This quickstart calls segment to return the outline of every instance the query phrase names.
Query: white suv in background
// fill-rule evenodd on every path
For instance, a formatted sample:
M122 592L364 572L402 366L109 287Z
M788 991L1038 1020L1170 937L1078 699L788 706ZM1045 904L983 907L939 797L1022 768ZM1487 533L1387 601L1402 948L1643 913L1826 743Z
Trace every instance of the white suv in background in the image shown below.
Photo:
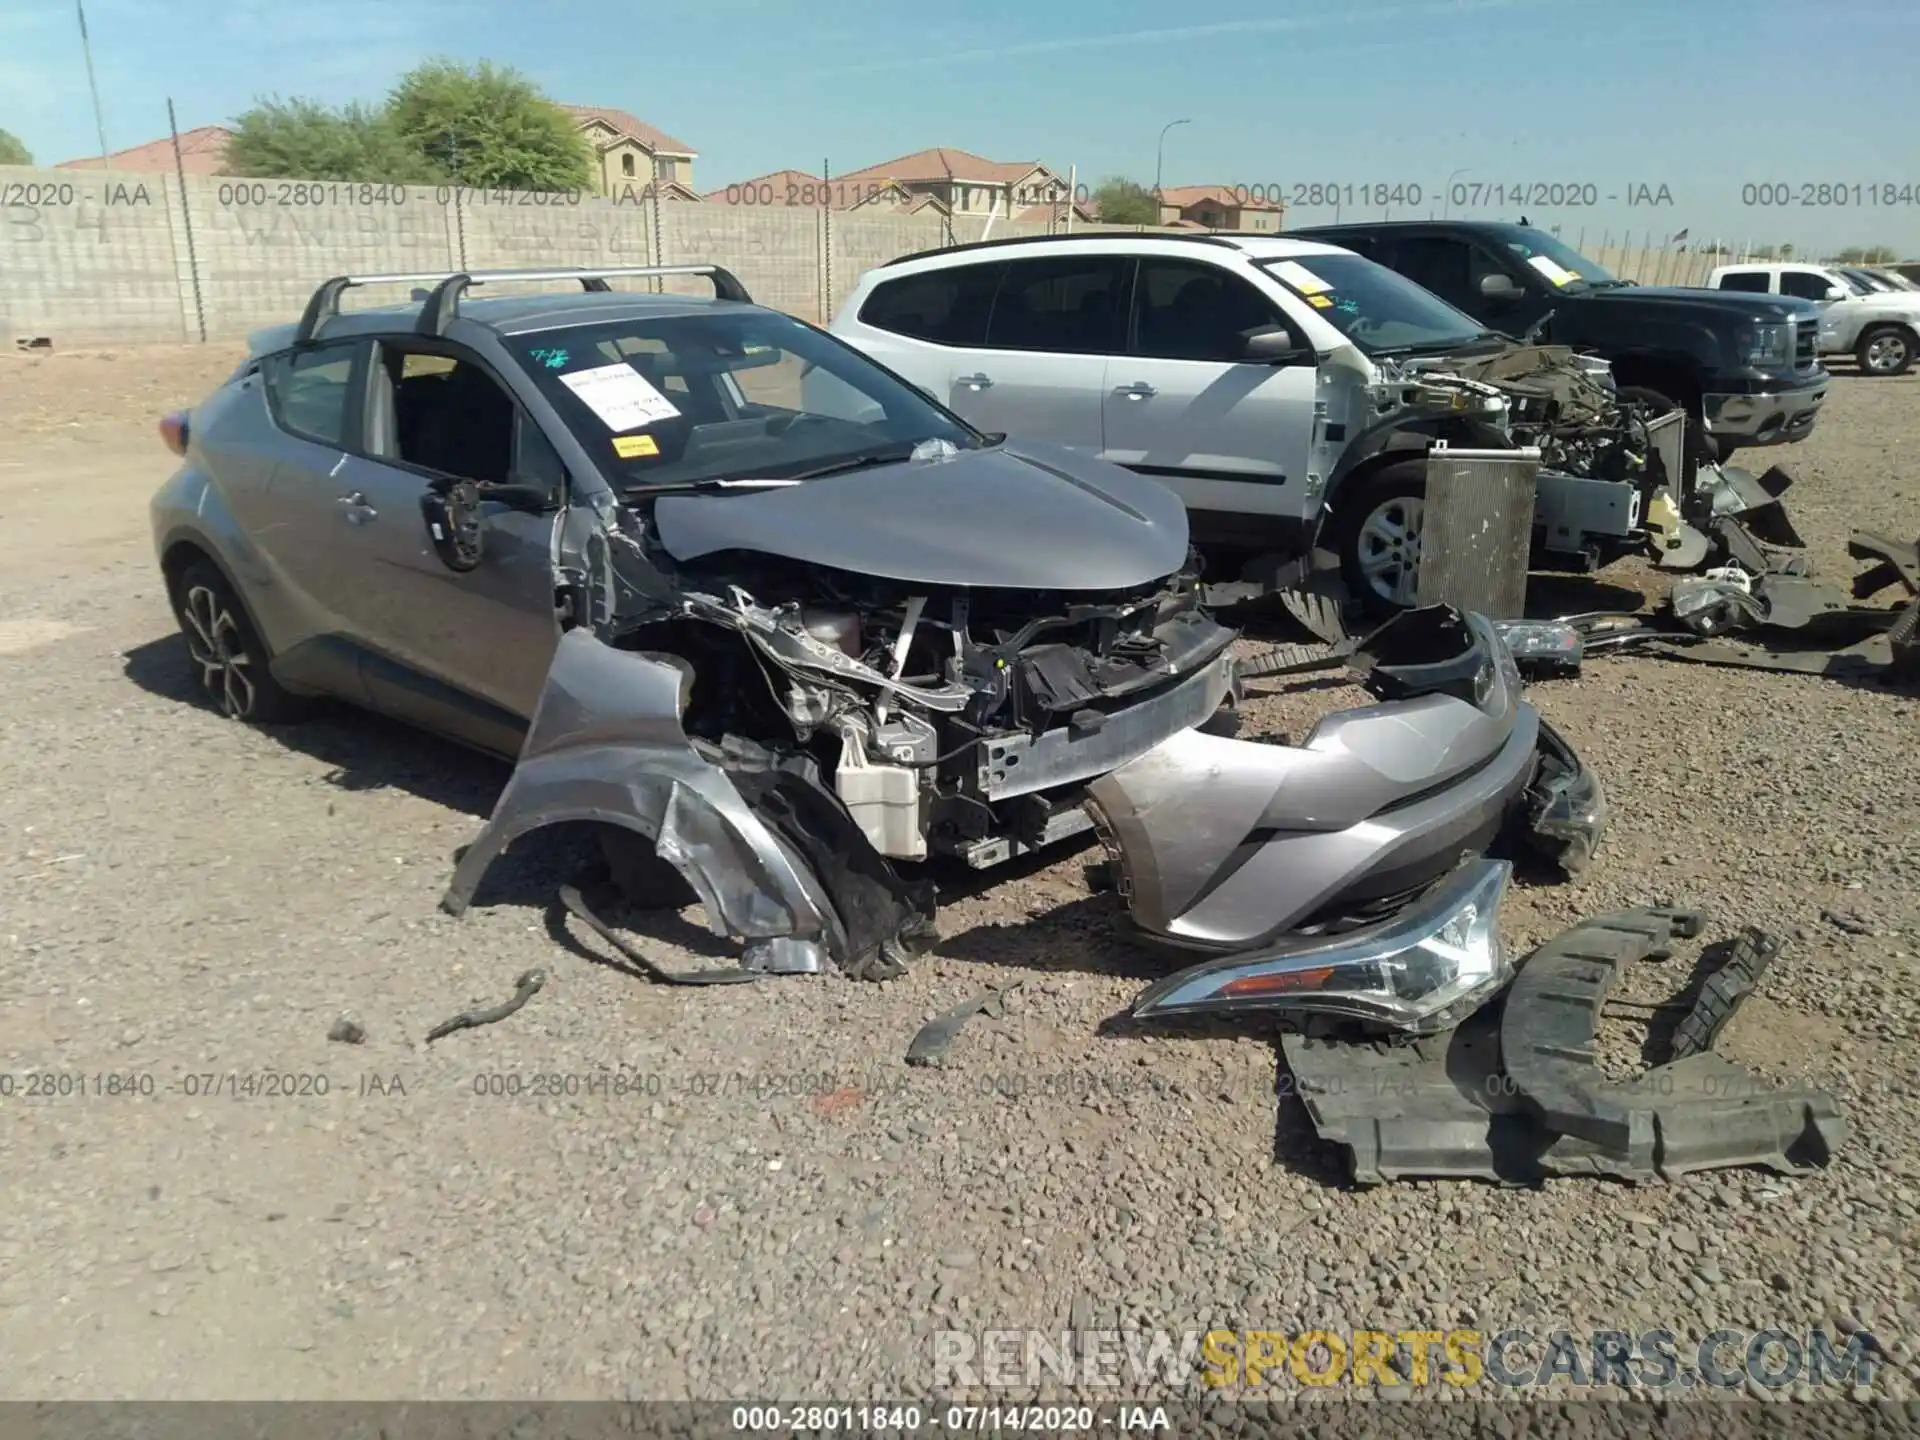
M1920 354L1920 293L1878 288L1840 268L1798 263L1726 265L1713 270L1707 279L1709 288L1749 293L1777 294L1813 300L1824 307L1819 333L1821 354L1851 353L1864 374L1883 377L1904 375Z
M1331 244L1239 235L1169 236L1100 234L988 241L905 257L865 272L831 324L831 332L920 387L981 430L1056 443L1158 477L1186 501L1194 541L1210 561L1253 559L1238 580L1215 568L1209 578L1236 590L1289 587L1286 569L1317 544L1337 554L1349 593L1375 612L1413 603L1424 503L1426 451L1441 437L1458 446L1511 447L1508 398L1499 387L1445 373L1484 365L1513 344L1389 269ZM1621 541L1641 516L1637 494L1542 471L1538 523L1549 547L1571 552ZM1583 376L1613 383L1604 361L1578 362Z

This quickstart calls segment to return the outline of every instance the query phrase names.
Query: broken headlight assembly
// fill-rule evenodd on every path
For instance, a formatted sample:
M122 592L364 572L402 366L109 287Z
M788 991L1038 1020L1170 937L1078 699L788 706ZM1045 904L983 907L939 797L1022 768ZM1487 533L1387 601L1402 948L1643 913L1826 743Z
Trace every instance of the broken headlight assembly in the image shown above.
M1142 993L1131 1010L1140 1019L1274 1009L1365 1021L1409 1034L1430 1034L1450 1028L1498 993L1513 976L1512 966L1497 927L1498 910L1513 872L1505 861L1478 860L1461 867L1390 920L1365 928L1207 962L1165 977Z

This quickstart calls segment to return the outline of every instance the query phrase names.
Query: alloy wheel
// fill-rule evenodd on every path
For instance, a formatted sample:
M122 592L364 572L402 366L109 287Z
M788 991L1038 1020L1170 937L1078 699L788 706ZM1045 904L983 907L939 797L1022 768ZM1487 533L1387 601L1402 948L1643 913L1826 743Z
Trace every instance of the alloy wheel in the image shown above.
M202 584L189 588L182 604L183 629L190 654L200 673L200 682L222 713L233 719L247 719L255 708L256 692L253 676L253 660L232 609L216 591Z
M1411 608L1415 602L1425 501L1418 496L1397 496L1384 500L1370 512L1360 526L1356 540L1358 568L1370 589L1379 599L1404 608Z
M1884 332L1871 340L1867 346L1864 359L1866 368L1876 373L1888 373L1899 370L1906 362L1908 357L1908 344L1904 337L1894 332Z

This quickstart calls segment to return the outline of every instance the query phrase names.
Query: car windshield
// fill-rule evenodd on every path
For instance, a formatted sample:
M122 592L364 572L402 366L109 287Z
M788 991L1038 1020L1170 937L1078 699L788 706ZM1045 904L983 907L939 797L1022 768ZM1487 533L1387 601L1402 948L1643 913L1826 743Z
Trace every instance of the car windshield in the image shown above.
M1476 321L1408 279L1372 261L1347 253L1332 252L1261 262L1264 270L1296 293L1359 349L1370 355L1454 350L1487 338L1490 333Z
M1630 283L1616 278L1605 269L1549 233L1528 226L1512 225L1486 226L1490 237L1538 272L1557 287L1575 293L1588 288L1600 289L1620 287Z
M1894 290L1909 292L1920 291L1920 284L1916 284L1912 279L1898 272L1874 272Z
M1845 268L1840 273L1851 282L1859 293L1882 293L1890 291L1892 287L1870 272L1855 268Z
M720 311L639 317L512 337L515 356L617 488L637 491L706 481L805 478L858 464L906 458L920 443L936 439L966 450L984 444L984 437L934 405L927 397L828 335L774 311Z

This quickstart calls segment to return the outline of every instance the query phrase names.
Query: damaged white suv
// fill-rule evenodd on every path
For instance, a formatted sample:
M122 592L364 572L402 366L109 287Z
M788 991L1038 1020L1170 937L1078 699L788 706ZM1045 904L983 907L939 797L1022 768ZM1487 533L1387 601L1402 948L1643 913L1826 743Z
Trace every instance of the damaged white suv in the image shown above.
M1380 614L1414 603L1427 452L1440 439L1457 448L1541 449L1535 533L1540 565L1588 570L1646 545L1643 518L1667 468L1649 457L1648 426L1669 408L1620 400L1605 361L1509 341L1395 272L1336 246L1266 236L1097 234L967 244L899 259L865 273L830 328L982 429L1056 443L1158 478L1186 501L1196 542L1211 562L1303 556L1317 543L1337 554L1350 592ZM1243 572L1280 578L1282 571L1257 561ZM1233 576L1212 565L1209 581Z

